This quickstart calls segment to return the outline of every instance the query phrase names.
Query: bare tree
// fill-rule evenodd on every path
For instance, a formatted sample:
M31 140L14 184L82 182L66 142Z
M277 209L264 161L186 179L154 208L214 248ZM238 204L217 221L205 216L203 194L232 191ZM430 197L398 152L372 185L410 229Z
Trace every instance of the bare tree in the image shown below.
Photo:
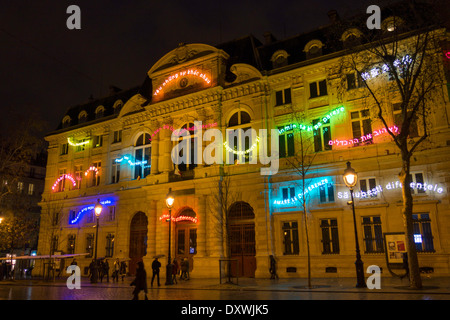
M350 53L341 59L341 80L349 72L354 71L363 84L365 104L375 118L380 121L392 139L401 156L402 166L398 176L402 186L403 215L407 246L410 277L410 287L415 288L422 288L420 273L413 232L413 200L410 187L411 179L410 170L412 156L419 150L431 146L423 143L429 139L431 130L431 122L430 115L437 110L439 104L445 103L443 99L442 88L445 82L442 66L442 53L439 41L445 39L445 30L428 23L430 17L426 18L427 10L419 9L412 4L408 2L402 12L409 12L415 19L414 25L410 26L404 21L399 19L393 19L387 28L364 34L362 41L363 45L349 49ZM399 101L394 105L397 116L395 125L400 129L398 133L391 131L393 108L391 101Z

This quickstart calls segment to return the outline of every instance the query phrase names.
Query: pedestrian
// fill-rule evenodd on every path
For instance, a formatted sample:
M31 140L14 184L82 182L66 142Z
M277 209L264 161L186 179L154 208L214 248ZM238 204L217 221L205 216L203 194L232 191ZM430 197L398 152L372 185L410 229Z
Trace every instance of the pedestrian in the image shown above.
M134 281L130 284L131 286L135 285L135 289L133 291L133 299L131 300L139 300L138 296L140 292L140 291L144 291L145 295L145 300L148 300L147 293L148 293L147 288L147 277L143 262L141 261L137 262L138 267L136 271L136 277Z
M89 270L90 282L92 283L96 283L98 278L98 273L97 275L98 270L97 268L97 264L95 260L96 259L93 259L89 266Z
M271 275L270 279L278 279L278 276L276 270L276 261L273 256L274 255L270 255L269 257L270 261L270 266L269 270Z
M103 263L103 275L106 275L106 281L109 282L109 268L110 270L109 264L106 258L105 261Z
M187 280L189 280L189 262L187 258L186 259L185 257L181 263L181 274L180 279Z
M118 283L120 268L120 262L118 258L117 258L115 262L114 261L113 281L113 283L115 278Z
M98 263L98 271L101 284L104 276L104 266L103 266L104 264L102 260L99 260Z
M124 278L126 274L126 270L127 266L125 261L122 261L120 265L120 275L122 278L122 283L124 280Z
M177 276L179 268L178 263L176 258L174 258L172 265L172 282L177 284L176 276Z
M160 286L160 280L159 275L161 264L158 260L158 259L156 256L154 260L152 263L152 275L151 286L153 286L153 282L156 275L157 279L158 286Z
M71 265L77 265L77 262L75 258L74 258L71 263Z

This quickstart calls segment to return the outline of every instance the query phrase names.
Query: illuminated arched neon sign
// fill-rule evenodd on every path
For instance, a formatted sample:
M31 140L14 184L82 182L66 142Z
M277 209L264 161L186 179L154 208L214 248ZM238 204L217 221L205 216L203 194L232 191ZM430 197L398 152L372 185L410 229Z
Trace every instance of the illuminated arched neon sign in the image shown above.
M57 179L52 187L53 192L54 190L57 186L58 186L59 182L66 179L70 180L73 184L73 186L76 186L76 180L69 174L63 174Z
M98 168L94 166L90 166L92 167L88 167L90 168L86 170L84 174L85 174L86 177L88 175L90 171L94 172L95 175L99 174L98 173Z
M199 222L198 221L198 218L196 217L182 215L177 217L172 217L173 222L189 221L195 223ZM171 217L167 214L163 214L165 215L160 216L159 220L162 221L166 221Z
M77 223L85 212L92 210L95 208L95 205L91 205L83 208L79 211L74 219L70 221L70 224L74 224ZM111 200L106 200L99 202L104 206L111 204L112 204Z
M206 77L206 74L199 71L195 69L189 69L174 74L170 76L163 82L159 88L155 90L154 94L155 96L159 94L165 86L177 79L186 76L190 75L195 76L201 79L206 83L209 84L211 81L207 75Z

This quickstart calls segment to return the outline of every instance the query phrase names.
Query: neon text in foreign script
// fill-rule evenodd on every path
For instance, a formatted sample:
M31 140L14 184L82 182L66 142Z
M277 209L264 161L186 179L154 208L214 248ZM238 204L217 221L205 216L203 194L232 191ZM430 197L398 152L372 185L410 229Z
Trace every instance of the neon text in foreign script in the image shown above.
M374 137L387 133L387 129L385 128L381 128L383 129L376 130L369 134L362 136L359 138L350 139L346 140L337 140L339 139L333 140L329 140L328 143L330 145L334 145L338 146L340 145L344 146L357 144L363 142L370 140ZM391 126L393 127L389 127L389 131L393 133L398 133L398 130L399 131L397 126Z
M184 76L191 75L198 77L204 80L205 83L209 84L212 81L205 75L207 74L202 73L195 69L191 69L180 72L179 72L170 76L163 82L159 88L155 90L154 94L155 96L159 94L165 86L174 80Z

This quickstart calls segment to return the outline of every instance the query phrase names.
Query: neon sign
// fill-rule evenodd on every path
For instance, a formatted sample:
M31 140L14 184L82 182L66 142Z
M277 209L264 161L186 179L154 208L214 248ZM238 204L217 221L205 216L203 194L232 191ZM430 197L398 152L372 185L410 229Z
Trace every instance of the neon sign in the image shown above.
M91 141L89 140L88 140L80 142L75 142L70 139L71 138L67 138L67 140L69 144L69 145L74 146L80 146L88 144Z
M115 161L116 163L120 163L125 160L130 166L134 166L143 165L147 164L147 160L139 161L137 161L133 160L133 157L126 155L119 159L116 159ZM149 165L148 167L150 167Z
M60 181L67 179L73 182L73 186L76 186L76 182L72 175L68 174L63 174L57 179L52 187L53 192L58 185Z
M88 211L93 210L95 207L95 205L91 205L81 209L77 214L75 218L68 223L73 224L74 224L78 222L81 218L84 213ZM112 202L111 200L104 200L99 203L105 206L113 203Z
M318 182L311 184L307 187L306 187L304 192L300 192L298 195L292 198L283 200L274 200L273 204L280 205L291 205L295 204L302 199L303 196L312 191L315 189L319 188L321 186L330 183L327 178L323 179Z
M85 172L85 176L87 176L91 171L94 172L95 175L99 174L98 173L98 168L94 166L92 166L90 167Z
M199 222L197 217L187 216L182 215L177 217L172 217L173 222L189 221L195 223ZM161 221L166 221L170 219L170 217L168 214L164 214L158 219Z
M384 64L380 67L375 67L370 70L371 71L361 73L361 78L365 81L387 72L389 72L390 68L387 64ZM393 66L396 68L400 67L402 65L406 66L412 63L412 59L409 55L405 55L401 60L397 59L393 62Z
M251 152L256 148L258 143L259 143L260 139L257 135L256 137L256 140L249 149L248 149L244 151L237 151L231 148L226 141L223 143L225 147L225 149L229 152L231 152L237 155L243 155L247 154Z
M367 141L372 139L372 138L388 132L386 128L381 128L383 129L376 130L369 134L359 137L361 138L357 138L346 140L329 140L328 143L330 145L334 145L338 146L341 144L342 146L358 144L358 143ZM393 133L398 133L399 130L397 126L391 126L393 127L389 127L389 131Z
M294 123L284 126L283 128L279 129L279 134L283 134L285 132L298 128L301 130L305 130L309 131L316 130L322 126L325 123L329 122L329 121L332 117L341 113L346 109L343 107L339 107L331 111L323 117L322 117L321 121L314 125L315 126L311 125L299 124Z
M413 189L425 191L436 192L440 194L444 193L444 188L440 187L436 184L419 183L415 182L410 182L410 188ZM374 197L378 194L384 191L382 185L375 186L376 187L366 191L366 192L362 191L356 192L353 194L355 198L361 198L361 199L369 197ZM392 182L386 184L384 188L386 190L402 189L402 184L398 181ZM349 199L350 197L349 192L338 192L338 199Z
M212 81L205 75L207 74L202 73L195 69L189 69L172 75L167 78L158 89L155 90L154 94L155 96L159 94L162 91L163 87L164 87L173 81L184 76L191 75L198 77L204 80L205 83L209 84Z

